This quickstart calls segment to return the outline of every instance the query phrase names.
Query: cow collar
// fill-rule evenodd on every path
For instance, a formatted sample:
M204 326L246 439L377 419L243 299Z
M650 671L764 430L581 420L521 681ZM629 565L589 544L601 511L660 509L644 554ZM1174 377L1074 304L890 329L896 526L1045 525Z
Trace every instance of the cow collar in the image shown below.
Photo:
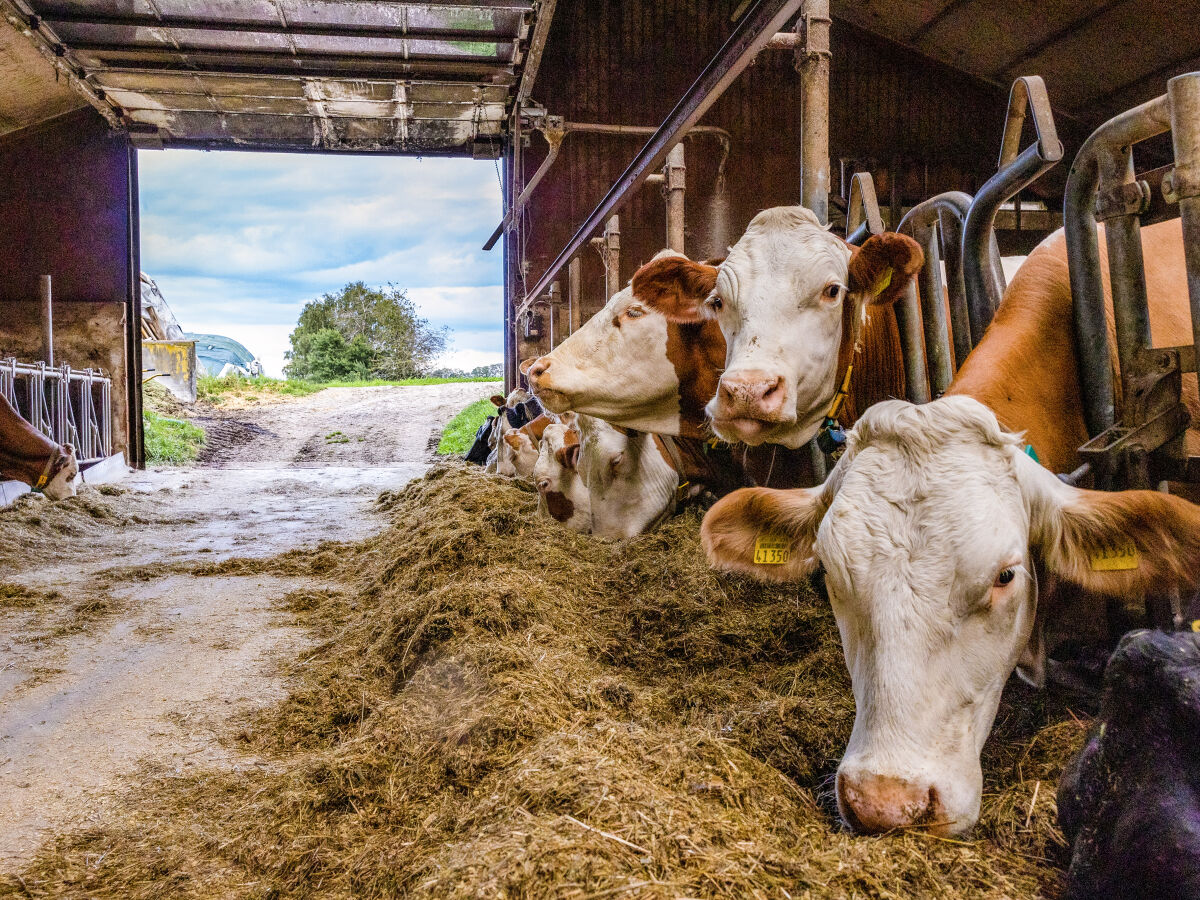
M691 482L683 476L684 464L677 444L672 436L654 433L653 437L664 458L680 477L680 481L675 492L675 501L677 505L688 498Z
M838 369L845 372L838 390L834 396L816 438L819 449L835 459L839 458L844 450L846 440L845 431L838 418L849 394L854 365L854 359L861 348L861 332L862 318L856 304L851 303L848 296L843 302L843 335L838 355Z
M57 465L65 456L60 447L55 454L49 456L45 467L33 486L35 490L42 490L48 483L51 478L61 466Z

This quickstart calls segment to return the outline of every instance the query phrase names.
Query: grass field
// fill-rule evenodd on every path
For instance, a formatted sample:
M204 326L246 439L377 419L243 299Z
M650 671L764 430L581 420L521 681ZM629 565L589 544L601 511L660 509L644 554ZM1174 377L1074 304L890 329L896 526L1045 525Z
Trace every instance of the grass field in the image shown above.
M464 454L469 450L477 430L489 415L493 414L496 408L486 397L469 405L455 416L444 428L436 452L440 455Z
M185 420L163 416L149 408L143 411L146 463L178 465L194 461L205 442L205 434L202 428Z

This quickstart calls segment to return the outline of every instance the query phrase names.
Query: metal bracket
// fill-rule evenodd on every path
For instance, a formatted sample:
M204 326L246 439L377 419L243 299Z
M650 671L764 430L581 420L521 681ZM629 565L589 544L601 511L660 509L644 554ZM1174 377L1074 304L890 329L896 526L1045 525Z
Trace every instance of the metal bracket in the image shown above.
M1099 222L1120 216L1133 215L1142 215L1150 209L1153 195L1148 182L1141 180L1118 185L1107 191L1098 193L1095 208L1095 217Z
M1180 201L1200 196L1200 171L1190 171L1182 170L1178 167L1174 167L1163 177L1162 186L1164 199L1170 204L1176 204Z
M885 230L872 177L869 172L857 172L851 177L849 199L846 212L847 220L846 228L847 240L850 244L860 245L868 236L882 234Z
M1018 157L1020 150L1020 142L1027 111L1032 110L1036 136L1037 155L1045 162L1057 163L1064 156L1064 148L1058 137L1051 107L1043 79L1039 76L1021 76L1015 80L1011 89L998 169L1002 169Z

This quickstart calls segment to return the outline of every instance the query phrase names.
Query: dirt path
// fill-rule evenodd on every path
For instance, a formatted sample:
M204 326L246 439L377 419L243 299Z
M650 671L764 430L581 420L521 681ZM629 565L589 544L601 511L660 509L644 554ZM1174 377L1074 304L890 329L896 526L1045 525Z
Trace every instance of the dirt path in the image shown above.
M214 739L231 717L280 697L284 689L275 664L300 652L308 638L277 610L280 598L311 581L258 575L210 577L152 573L154 568L234 557L263 557L328 540L358 540L383 527L370 504L381 489L399 487L426 469L431 436L465 404L494 392L492 383L329 390L305 398L217 413L205 420L213 439L198 467L137 473L121 485L130 491L112 500L127 525L89 530L85 539L65 540L26 565L0 572L0 583L29 591L30 603L0 603L0 871L18 868L47 836L63 828L100 820L126 779L148 766L178 769L199 764L256 765L255 759L237 756ZM140 566L141 577L125 580L110 571Z

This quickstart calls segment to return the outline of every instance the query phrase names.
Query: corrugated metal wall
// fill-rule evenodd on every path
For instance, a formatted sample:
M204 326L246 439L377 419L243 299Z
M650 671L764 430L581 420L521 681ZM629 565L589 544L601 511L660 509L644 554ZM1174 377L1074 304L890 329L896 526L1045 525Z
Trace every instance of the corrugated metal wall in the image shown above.
M882 204L909 205L943 189L973 190L995 171L1008 92L978 81L845 24L834 21L831 87L832 190L839 194L841 161L846 160L846 178L859 168L873 171ZM560 0L533 98L569 121L657 126L729 35L737 0L694 0L668 3L610 0L598 15L597 5L574 0ZM726 189L729 213L723 230L714 189L719 144L708 136L688 140L687 251L694 257L721 255L727 241L735 240L755 213L769 206L799 202L799 81L791 51L767 51L708 113L703 123L724 127L734 136ZM630 161L645 138L575 134L568 137L559 160L536 193L526 217L527 283L531 286ZM647 186L622 212L622 280L665 245L665 212L659 190ZM584 267L585 318L603 303L603 273L598 254L587 252ZM525 158L525 175L531 176L544 153L544 141L536 135ZM1059 123L1070 152L1079 141L1069 123ZM519 274L515 277L518 303L523 296ZM1059 196L1060 186L1050 185L1047 196ZM519 351L526 356L538 348L530 344Z

